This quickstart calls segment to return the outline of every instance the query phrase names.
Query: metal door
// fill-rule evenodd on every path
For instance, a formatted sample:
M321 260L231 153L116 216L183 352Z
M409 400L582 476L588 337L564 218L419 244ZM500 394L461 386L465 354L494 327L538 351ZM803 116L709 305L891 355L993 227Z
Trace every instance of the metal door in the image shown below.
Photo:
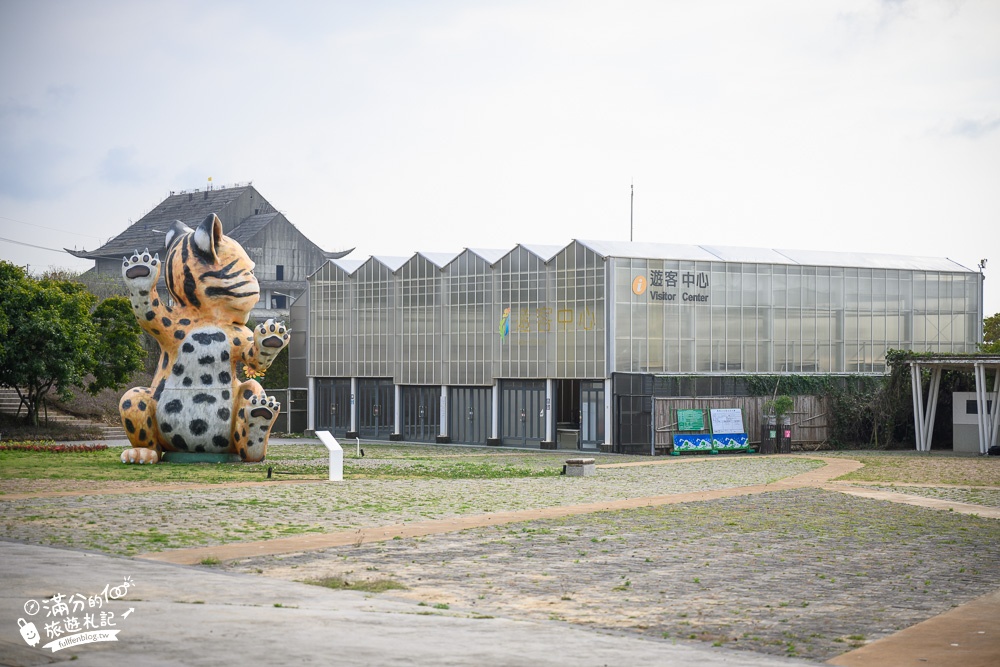
M402 423L401 428L403 439L412 442L435 442L437 436L440 432L440 387L426 386L404 386L401 390L401 415Z
M502 381L500 391L501 444L506 445L528 447L539 447L545 435L545 381Z
M605 394L604 381L580 381L580 414L581 446L592 449L605 442L605 419L604 400Z
M492 423L492 398L491 387L449 387L449 436L452 442L467 444L485 444L490 435L490 430Z
M394 386L391 379L384 379L362 378L357 381L357 405L358 415L357 420L359 436L368 438L386 439L392 434L394 427Z
M336 436L343 437L350 429L351 418L350 387L350 379L333 378L317 379L316 383L317 397L315 417L315 424L316 430L327 430Z
M652 396L626 395L617 397L618 434L616 452L626 454L650 454L652 438Z

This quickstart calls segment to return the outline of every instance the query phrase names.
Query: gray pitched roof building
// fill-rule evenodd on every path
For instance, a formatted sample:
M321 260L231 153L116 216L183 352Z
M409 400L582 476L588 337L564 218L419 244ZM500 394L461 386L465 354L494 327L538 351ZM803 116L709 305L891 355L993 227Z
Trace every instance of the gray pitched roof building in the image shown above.
M176 219L194 229L210 213L216 213L222 222L224 233L241 244L257 266L255 273L260 284L261 298L251 317L257 321L271 317L287 317L289 303L306 289L306 278L328 260L342 258L351 251L326 252L305 236L249 183L227 187L171 192L168 197L114 238L95 250L66 250L76 257L95 260L94 273L120 275L122 257L143 249L165 256L164 240L166 231Z

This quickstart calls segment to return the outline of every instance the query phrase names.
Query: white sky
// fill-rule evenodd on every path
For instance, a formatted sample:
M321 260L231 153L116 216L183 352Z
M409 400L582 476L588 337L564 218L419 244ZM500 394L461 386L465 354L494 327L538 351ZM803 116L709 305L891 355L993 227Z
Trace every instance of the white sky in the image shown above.
M630 183L634 181L634 238L640 241L875 252L951 258L971 269L988 257L985 313L1000 312L1000 2L995 0L579 1L239 2L231 0L150 2L0 0L0 238L0 258L32 266L86 269L91 263L9 242L94 249L176 190L249 181L297 227L327 251L358 247L353 256L510 247L518 243L565 244L574 238L628 240Z

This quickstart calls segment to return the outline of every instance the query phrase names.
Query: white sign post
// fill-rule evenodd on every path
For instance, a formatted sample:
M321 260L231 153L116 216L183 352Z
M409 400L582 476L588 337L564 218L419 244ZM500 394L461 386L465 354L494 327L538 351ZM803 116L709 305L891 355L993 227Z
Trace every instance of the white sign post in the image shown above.
M337 441L329 431L316 431L317 436L330 452L329 481L343 481L343 450Z

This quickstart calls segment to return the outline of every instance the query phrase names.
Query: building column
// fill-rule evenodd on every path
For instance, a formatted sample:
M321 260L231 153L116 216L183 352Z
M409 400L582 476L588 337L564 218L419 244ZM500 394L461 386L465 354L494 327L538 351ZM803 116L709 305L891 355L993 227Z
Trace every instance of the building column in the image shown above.
M307 378L308 387L307 385L307 430L315 432L315 410L314 399L316 395L315 390L315 378L311 376Z
M553 419L552 414L553 413L552 406L554 395L554 379L545 379L545 386L544 412L545 432L545 438L543 442L543 448L547 443L552 449L556 449L556 445L554 437Z
M612 380L609 378L604 380L604 412L605 416L604 425L605 425L604 444L608 446L613 446L614 422L612 386Z
M450 442L449 427L449 397L448 386L442 384L441 388L439 413L440 417L439 435L437 437L437 442L445 444Z
M979 446L980 454L987 454L989 448L996 443L1000 418L1000 368L997 368L994 380L994 392L987 392L986 385L986 367L981 363L974 363L975 386L977 406L977 419L979 435ZM992 400L992 410L988 409Z
M402 432L401 425L402 424L401 385L394 384L394 424L392 434L401 437Z
M350 382L350 433L347 437L357 437L358 430L357 407L357 377L351 377Z
M931 371L931 380L926 404L924 403L920 364L911 362L911 387L914 410L914 417L916 436L916 447L918 451L930 451L941 377L941 367L934 366Z
M499 382L494 380L491 390L492 409L491 420L491 436L488 440L488 444L500 444L499 439Z

